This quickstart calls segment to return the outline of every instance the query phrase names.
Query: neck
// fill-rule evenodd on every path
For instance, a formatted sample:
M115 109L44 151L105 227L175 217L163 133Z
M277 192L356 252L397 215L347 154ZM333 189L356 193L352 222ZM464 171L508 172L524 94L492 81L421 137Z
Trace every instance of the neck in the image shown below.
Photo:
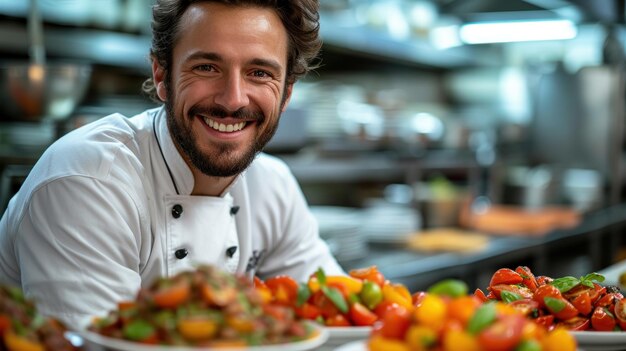
M208 196L220 196L228 186L232 183L236 176L226 177L214 177L208 176L197 170L193 168L192 172L194 176L194 186L191 195Z

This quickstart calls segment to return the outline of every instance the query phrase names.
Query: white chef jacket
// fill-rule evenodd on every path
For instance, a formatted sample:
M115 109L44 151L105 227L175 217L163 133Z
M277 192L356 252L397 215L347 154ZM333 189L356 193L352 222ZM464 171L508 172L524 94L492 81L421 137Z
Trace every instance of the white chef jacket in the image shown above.
M201 263L213 264L238 273L265 278L285 273L302 282L320 266L329 274L345 274L318 233L318 226L294 177L282 161L266 154L259 154L247 170L241 173L221 197L190 196L194 183L191 171L176 149L168 131L165 111L161 106L128 119L118 113L98 120L65 135L46 150L10 203L0 222L0 283L21 286L27 297L33 299L42 313L58 318L72 328L84 327L95 316L100 316L115 308L118 301L134 299L139 288L148 285L157 277L173 275Z

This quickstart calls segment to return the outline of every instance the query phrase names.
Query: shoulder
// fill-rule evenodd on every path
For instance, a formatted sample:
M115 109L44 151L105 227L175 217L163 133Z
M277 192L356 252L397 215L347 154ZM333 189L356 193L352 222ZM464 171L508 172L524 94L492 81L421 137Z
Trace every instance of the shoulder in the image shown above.
M288 165L282 160L274 156L264 153L260 153L255 159L245 173L245 179L249 182L256 182L260 181L267 185L274 184L284 184L284 182L294 180L294 177Z

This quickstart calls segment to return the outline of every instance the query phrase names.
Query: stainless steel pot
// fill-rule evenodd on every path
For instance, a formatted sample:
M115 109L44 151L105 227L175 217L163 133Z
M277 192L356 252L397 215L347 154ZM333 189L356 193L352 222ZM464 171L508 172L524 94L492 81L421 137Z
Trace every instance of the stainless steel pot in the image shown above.
M71 115L77 105L83 98L88 88L91 75L91 67L87 65L68 63L51 63L41 64L24 62L0 64L0 121L23 121L36 122L46 119L58 120L66 118Z

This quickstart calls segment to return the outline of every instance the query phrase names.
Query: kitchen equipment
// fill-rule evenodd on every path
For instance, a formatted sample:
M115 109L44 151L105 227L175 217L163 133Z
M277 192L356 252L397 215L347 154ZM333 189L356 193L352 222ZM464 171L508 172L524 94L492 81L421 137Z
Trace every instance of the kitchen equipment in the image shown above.
M0 63L0 121L22 121L37 122L45 119L58 120L66 118L72 113L87 91L91 74L91 69L89 65L74 63L46 63L42 24L36 0L31 0L28 20L30 47L30 62L6 62Z

